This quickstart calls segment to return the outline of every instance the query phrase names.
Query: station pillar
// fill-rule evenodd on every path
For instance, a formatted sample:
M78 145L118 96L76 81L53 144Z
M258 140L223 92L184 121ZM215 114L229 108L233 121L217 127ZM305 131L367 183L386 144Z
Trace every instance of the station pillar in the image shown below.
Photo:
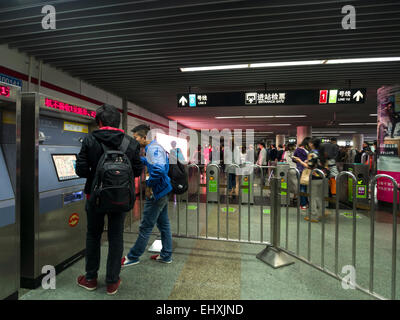
M302 142L304 138L308 137L312 137L312 127L310 126L298 126L297 129L297 145L300 145Z
M362 134L354 134L353 137L352 142L353 140L353 148L357 150L362 150L363 148L364 139L364 135Z
M276 135L276 145L278 148L278 145L284 145L285 143L285 135Z

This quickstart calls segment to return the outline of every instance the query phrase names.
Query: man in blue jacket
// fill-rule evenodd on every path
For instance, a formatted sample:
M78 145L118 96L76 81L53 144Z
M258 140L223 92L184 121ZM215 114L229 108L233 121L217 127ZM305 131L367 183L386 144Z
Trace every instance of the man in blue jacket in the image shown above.
M169 166L168 157L166 152L160 144L155 140L147 140L147 135L150 130L149 126L145 125L139 125L132 130L134 137L145 150L147 156L141 158L147 169L146 180L146 199L141 223L139 227L139 235L136 242L127 255L123 258L121 263L123 267L139 264L139 257L144 253L146 247L151 233L156 224L161 233L162 249L160 255L154 255L150 258L159 262L168 263L172 263L172 237L168 213L168 194L173 190L168 176Z

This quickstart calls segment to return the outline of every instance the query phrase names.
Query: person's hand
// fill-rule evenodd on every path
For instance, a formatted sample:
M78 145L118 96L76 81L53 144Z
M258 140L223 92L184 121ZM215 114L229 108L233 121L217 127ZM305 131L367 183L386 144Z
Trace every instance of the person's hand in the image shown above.
M151 197L153 194L151 187L146 187L145 194L146 198L151 198Z
M292 159L297 162L298 160L299 162L299 158L295 156L293 156Z

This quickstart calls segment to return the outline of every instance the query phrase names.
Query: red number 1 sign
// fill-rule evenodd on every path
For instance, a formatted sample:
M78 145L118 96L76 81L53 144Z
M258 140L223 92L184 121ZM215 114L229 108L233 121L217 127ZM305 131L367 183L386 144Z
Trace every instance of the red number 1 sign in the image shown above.
M328 90L320 90L320 94L319 101L320 104L326 104L328 99Z

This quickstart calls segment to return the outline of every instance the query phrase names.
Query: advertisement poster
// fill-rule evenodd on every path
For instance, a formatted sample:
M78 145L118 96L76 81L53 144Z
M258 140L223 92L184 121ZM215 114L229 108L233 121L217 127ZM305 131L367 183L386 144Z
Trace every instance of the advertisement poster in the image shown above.
M400 85L395 86L385 86L378 89L377 96L378 103L377 118L378 157L377 164L377 174L385 174L394 178L400 186L400 159L399 155L400 137ZM377 196L378 200L390 203L393 203L393 183L388 179L379 179L377 183Z

